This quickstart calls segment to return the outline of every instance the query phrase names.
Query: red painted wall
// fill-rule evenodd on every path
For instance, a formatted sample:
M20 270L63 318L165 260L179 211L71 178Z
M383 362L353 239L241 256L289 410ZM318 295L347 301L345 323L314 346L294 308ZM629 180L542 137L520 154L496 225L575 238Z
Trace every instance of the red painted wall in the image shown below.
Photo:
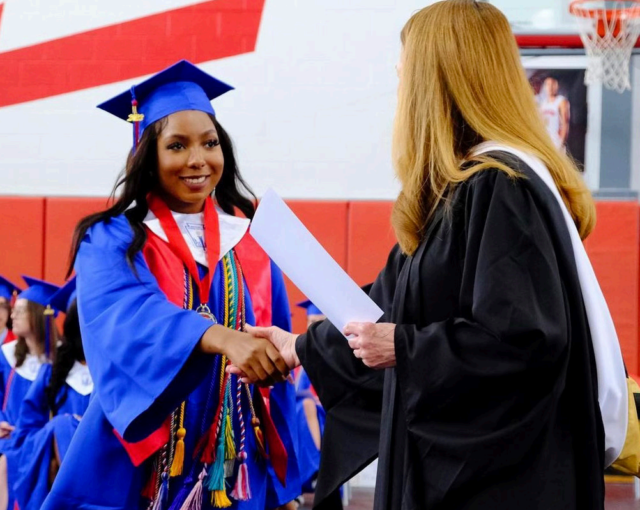
M74 226L81 217L104 208L105 198L76 198L0 197L0 237L2 241L0 273L20 284L22 274L45 278L58 284L63 281L69 253L69 247ZM595 231L587 241L586 246L614 319L625 359L630 372L639 374L640 307L640 205L632 202L598 202L598 222ZM334 258L361 285L373 281L384 264L395 240L389 221L391 210L391 202L301 201L288 201L289 205ZM287 280L295 331L302 331L305 326L305 313L294 305L305 297Z
M627 202L597 202L597 224L595 230L585 243L587 250L614 320L626 364L629 371L635 374L640 372L638 355L639 333L639 304L640 262L639 258L640 240L640 210L637 203Z
M33 197L27 198L1 197L0 202L0 238L2 245L0 249L0 273L20 287L24 287L24 282L20 275L24 274L38 278L43 276L45 200Z

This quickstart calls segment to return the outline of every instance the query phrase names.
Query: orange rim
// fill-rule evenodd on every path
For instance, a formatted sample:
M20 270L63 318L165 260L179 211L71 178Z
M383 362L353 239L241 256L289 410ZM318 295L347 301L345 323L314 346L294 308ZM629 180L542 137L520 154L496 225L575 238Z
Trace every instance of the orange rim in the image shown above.
M586 8L584 4L593 3L595 0L573 0L570 5L569 8L570 13L575 16L585 18L597 18L599 13L604 13L608 22L615 18L619 19L623 17L628 18L640 18L640 0L627 0L627 3L633 3L636 5L632 7L616 8ZM612 1L611 3L617 3Z

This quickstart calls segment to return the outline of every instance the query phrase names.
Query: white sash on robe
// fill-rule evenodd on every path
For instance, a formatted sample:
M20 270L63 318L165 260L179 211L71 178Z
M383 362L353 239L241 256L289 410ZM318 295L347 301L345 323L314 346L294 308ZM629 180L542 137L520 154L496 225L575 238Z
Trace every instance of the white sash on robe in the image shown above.
M563 201L552 177L544 163L537 157L517 149L494 142L486 142L477 146L473 152L476 155L496 151L506 152L515 156L521 160L538 175L551 191L556 199L562 211L570 236L585 308L589 325L597 369L598 399L605 432L605 467L609 466L617 459L624 445L628 423L628 400L625 368L615 327L605 299L575 224Z

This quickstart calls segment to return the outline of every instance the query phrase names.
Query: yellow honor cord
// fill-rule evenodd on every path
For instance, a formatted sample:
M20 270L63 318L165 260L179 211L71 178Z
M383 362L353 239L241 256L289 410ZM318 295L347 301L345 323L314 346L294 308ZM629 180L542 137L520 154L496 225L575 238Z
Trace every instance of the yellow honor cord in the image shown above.
M186 435L186 430L184 427L184 421L186 401L181 404L180 410L179 425L176 434L177 440L172 464L170 470L170 477L174 477L182 475L183 471L185 451L185 446L184 439Z

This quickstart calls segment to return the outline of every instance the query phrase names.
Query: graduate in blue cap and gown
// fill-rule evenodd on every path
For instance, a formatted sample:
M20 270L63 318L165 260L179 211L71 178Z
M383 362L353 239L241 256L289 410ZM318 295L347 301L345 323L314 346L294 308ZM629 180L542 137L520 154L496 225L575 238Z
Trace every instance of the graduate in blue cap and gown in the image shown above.
M22 276L29 287L18 295L12 313L13 330L18 339L2 344L0 359L0 451L3 455L0 461L0 494L8 495L8 508L13 509L12 473L14 473L14 433L21 405L26 394L35 380L41 365L48 361L57 341L57 332L54 320L55 312L50 306L51 297L60 289L56 285L34 278Z
M19 414L14 440L19 460L12 488L20 510L39 510L47 495L53 478L68 449L72 437L88 406L93 387L92 379L85 360L80 330L76 299L76 277L68 281L52 298L51 307L66 314L63 327L63 334L53 362L42 365L35 380L26 395Z
M301 492L296 454L295 392L280 354L268 343L241 332L245 324L277 325L290 331L290 313L282 274L247 232L256 198L249 192L237 169L231 140L218 121L210 102L232 88L183 60L98 107L132 123L134 146L117 186L121 190L111 209L82 219L75 232L73 249L77 277L79 317L85 351L95 386L94 395L74 437L43 508L48 510L75 508L108 510L237 508L263 510L288 503ZM244 384L226 371L227 364L241 365L244 371L265 376L269 389Z
M12 331L11 315L12 305L18 295L22 290L10 281L2 276L0 276L0 345L11 341L15 340L15 336Z

